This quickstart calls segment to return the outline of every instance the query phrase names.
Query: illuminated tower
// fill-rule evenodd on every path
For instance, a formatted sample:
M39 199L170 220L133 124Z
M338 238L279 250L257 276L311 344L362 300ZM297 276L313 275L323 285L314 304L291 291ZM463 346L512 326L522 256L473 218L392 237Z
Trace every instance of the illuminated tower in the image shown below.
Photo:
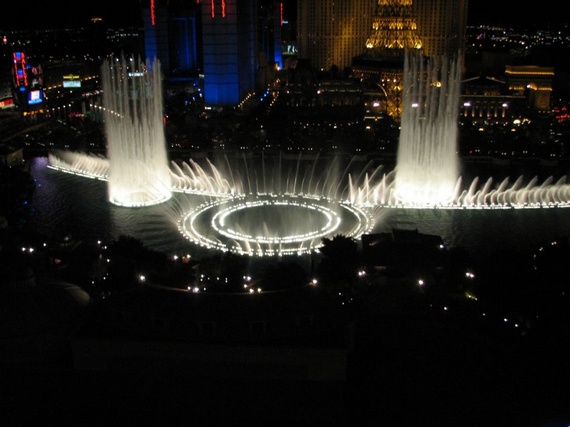
M377 0L377 12L372 24L372 31L366 41L364 52L353 60L352 75L370 83L371 89L368 93L367 99L376 109L397 119L401 117L404 59L406 50L422 50L422 42L418 34L417 23L412 6L412 0Z
M255 78L259 53L256 41L256 0L213 0L202 3L202 33L205 101L207 107L216 107L235 106L255 89Z
M352 58L360 53L369 34L376 5L376 0L347 0L339 1L317 0L307 1L299 0L297 8L297 45L300 57L311 60L311 65L317 69L328 70L334 65L342 69L351 65Z
M417 24L412 5L412 0L378 0L378 9L372 25L372 32L366 42L366 48L371 50L373 56L384 55L402 55L404 49L421 49L422 43L417 32Z

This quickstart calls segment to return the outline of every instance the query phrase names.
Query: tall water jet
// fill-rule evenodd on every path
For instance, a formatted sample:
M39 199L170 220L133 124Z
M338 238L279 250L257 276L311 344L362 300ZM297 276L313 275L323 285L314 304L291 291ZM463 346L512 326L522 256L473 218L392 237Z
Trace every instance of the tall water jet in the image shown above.
M404 65L403 110L397 158L394 193L396 199L405 205L416 205L427 206L446 205L452 203L456 196L456 187L459 176L459 159L457 153L458 118L461 74L461 68L458 59L448 60L442 57L431 58L426 61L421 54L406 52Z
M162 85L159 60L155 59L151 66L149 61L144 62L140 59L127 59L123 56L118 59L105 61L102 68L103 105L105 113L105 128L108 146L107 155L109 159L108 193L110 202L117 205L132 207L153 205L161 203L171 198L171 175L167 155L163 121L163 108Z
M177 193L172 203L164 204L166 213L176 224L182 236L198 246L256 256L298 255L320 250L323 238L338 234L358 238L374 229L376 221L386 213L385 208L411 208L485 209L570 207L570 186L563 177L554 182L553 176L540 185L536 177L527 182L521 175L512 185L507 177L496 187L492 178L481 184L478 177L466 188L462 188L457 150L460 74L460 65L456 60L435 59L425 62L421 56L406 56L404 71L404 107L396 168L387 172L373 161L341 155L328 158L308 154L268 156L244 153L229 159L225 153L213 161L209 158L167 163L162 122L162 94L160 77L146 64L122 59L110 64L103 71L104 105L107 113L105 124L109 143L108 158L86 153L59 151L49 154L49 167L95 179L108 180L110 201L117 205L138 206L160 203ZM156 60L153 69L160 69Z

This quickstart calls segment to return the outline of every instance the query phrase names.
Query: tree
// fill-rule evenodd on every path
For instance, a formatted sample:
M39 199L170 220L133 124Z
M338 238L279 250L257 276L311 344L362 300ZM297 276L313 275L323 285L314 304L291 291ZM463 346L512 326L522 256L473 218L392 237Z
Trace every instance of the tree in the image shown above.
M335 235L332 239L326 238L322 239L323 245L320 251L323 256L317 270L317 274L320 283L325 284L332 292L340 292L349 290L357 279L357 272L360 265L360 256L357 242L352 238L341 235Z

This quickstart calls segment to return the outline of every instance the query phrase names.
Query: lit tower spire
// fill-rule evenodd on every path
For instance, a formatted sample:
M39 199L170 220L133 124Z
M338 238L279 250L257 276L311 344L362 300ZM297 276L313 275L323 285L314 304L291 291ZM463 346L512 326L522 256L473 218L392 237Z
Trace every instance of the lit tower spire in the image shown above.
M372 31L366 42L365 48L362 54L353 59L352 75L368 83L370 90L365 93L366 102L371 115L384 113L399 120L401 116L403 107L402 100L404 59L406 51L422 51L422 42L417 31L416 17L412 8L412 0L378 0L376 12L372 25Z
M372 32L366 42L366 48L372 49L372 55L379 54L383 55L391 53L393 54L405 49L422 49L422 43L417 33L417 25L416 18L412 10L412 0L378 0L377 13L373 21Z

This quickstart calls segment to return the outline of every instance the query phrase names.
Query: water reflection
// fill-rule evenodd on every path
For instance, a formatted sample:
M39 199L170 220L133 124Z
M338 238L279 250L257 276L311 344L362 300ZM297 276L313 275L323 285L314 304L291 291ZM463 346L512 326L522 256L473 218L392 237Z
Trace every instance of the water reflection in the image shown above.
M171 200L161 205L142 208L124 208L110 204L107 199L106 182L87 179L47 168L47 158L36 158L31 160L31 172L38 185L33 201L35 212L28 225L41 233L62 235L69 233L81 238L94 239L115 239L122 234L130 235L139 239L150 248L169 253L190 252L196 256L207 253L204 249L200 249L181 236L176 226L182 212L186 212L197 203L203 203L204 197L175 192ZM531 250L543 243L562 235L570 235L570 209L555 208L546 209L470 210L458 210L432 209L426 210L410 209L378 208L375 213L376 225L372 232L386 232L393 228L418 229L420 233L440 235L449 247L462 246L472 255L485 256L498 250Z

